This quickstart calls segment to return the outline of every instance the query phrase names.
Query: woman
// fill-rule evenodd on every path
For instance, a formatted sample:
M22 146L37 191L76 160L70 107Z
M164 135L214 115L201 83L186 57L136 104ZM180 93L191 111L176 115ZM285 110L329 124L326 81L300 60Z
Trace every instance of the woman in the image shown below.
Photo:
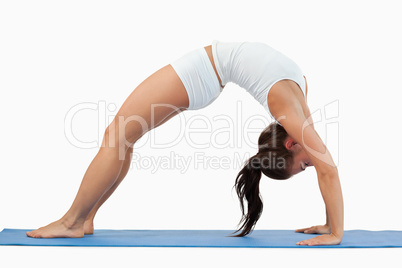
M326 207L327 221L325 225L296 230L298 232L323 234L300 242L297 245L322 245L339 244L343 236L343 199L337 169L330 154L314 128L306 101L307 83L299 67L290 59L266 44L249 42L229 43L214 41L211 45L195 50L157 71L140 84L127 98L104 134L101 148L87 169L73 204L66 214L59 220L36 230L27 232L28 236L36 238L65 237L80 237L94 232L93 222L96 212L115 190L126 175L130 165L133 146L138 139L148 131L164 123L177 114L186 110L196 110L207 106L217 98L227 83L232 82L244 88L261 103L271 117L277 121L269 125L261 134L258 141L259 149L257 154L249 159L237 176L235 186L241 205L243 216L237 236L244 236L251 232L262 212L262 204L259 191L259 184L262 173L274 179L287 179L310 166L315 166L320 188ZM273 156L278 160L274 166L269 163ZM243 202L247 200L247 211Z

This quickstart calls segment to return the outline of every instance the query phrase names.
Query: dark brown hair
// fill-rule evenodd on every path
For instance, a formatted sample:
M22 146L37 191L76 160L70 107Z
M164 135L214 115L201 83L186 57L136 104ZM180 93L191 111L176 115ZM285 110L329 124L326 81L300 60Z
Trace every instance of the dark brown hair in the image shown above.
M284 180L291 177L290 170L293 163L293 154L285 147L284 143L288 135L283 126L276 122L273 122L263 130L258 139L258 153L247 160L244 166L237 176L234 186L239 199L242 213L242 217L240 223L240 228L234 233L241 232L233 236L240 237L249 234L253 229L256 223L260 217L263 209L263 205L259 189L259 185L262 173L268 177L278 180ZM245 208L244 201L247 201L247 214Z

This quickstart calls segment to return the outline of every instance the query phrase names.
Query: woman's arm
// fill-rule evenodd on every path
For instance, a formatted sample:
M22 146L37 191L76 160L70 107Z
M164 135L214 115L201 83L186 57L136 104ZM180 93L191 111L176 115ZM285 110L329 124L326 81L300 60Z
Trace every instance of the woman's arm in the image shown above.
M309 122L312 122L306 118L307 105L304 100L303 95L300 89L294 82L288 81L281 81L274 85L269 92L268 105L271 113L281 124L292 138L301 145L310 159L316 170L320 190L327 209L329 221L331 228L331 234L319 236L297 243L300 245L319 245L338 244L342 241L344 227L343 224L343 198L337 168L332 158L330 153L316 131Z

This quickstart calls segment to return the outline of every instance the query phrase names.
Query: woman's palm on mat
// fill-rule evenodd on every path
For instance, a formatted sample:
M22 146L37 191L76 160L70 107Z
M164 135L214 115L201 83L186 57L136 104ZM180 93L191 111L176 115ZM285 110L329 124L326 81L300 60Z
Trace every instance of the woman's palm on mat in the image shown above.
M295 232L297 232L309 234L329 234L331 233L331 229L330 226L326 225L316 225L318 226L314 226L306 228L300 229L296 229Z
M340 239L333 234L331 232L331 227L327 225L316 225L318 226L313 226L308 228L298 229L294 231L297 232L308 234L321 234L323 235L319 236L298 242L297 245L306 245L310 246L321 245L335 245L340 244L340 243L342 239Z

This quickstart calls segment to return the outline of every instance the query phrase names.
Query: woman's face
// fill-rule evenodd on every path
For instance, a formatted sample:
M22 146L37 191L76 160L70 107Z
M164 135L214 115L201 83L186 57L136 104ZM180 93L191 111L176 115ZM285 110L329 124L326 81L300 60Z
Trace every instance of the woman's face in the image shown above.
M293 159L293 164L291 170L291 174L294 175L299 173L303 171L308 167L313 165L309 158L307 154L300 144L299 144L294 140L292 138L288 137L285 142L285 145L287 149L293 151L294 156Z

